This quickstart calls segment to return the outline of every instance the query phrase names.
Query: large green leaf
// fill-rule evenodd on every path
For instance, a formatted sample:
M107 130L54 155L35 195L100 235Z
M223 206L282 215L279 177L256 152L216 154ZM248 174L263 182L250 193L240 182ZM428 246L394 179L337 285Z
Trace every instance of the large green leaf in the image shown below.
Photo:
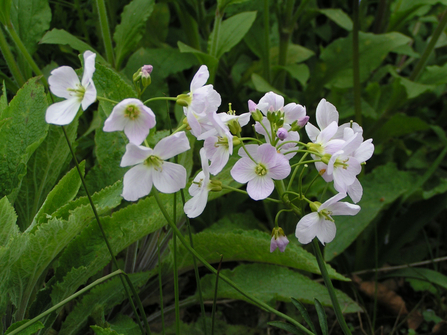
M44 325L39 321L29 326L25 329L19 332L20 335L32 335L36 333L40 329L44 328ZM20 321L13 324L6 330L5 335L9 333L23 325L29 321L30 320L24 320Z
M370 76L371 72L376 69L390 52L397 48L410 42L410 38L399 33L395 32L385 34L375 35L371 33L365 33L359 32L359 39L360 69L360 81L363 82ZM352 34L347 37L338 39L332 43L322 52L320 57L325 63L323 70L326 77L325 82L340 88L349 88L353 86Z
M11 10L11 20L14 27L28 51L32 54L36 51L38 42L46 31L49 29L51 20L51 10L47 0L13 0Z
M409 189L414 181L411 174L407 172L397 170L396 166L392 163L377 168L360 181L363 187L363 197L359 204L361 208L360 212L354 216L340 216L335 219L335 223L337 228L337 233L335 239L325 247L325 258L328 262L345 250L358 236L379 213L380 211L393 202L406 191Z
M68 32L62 29L58 29L54 28L46 33L42 38L39 43L42 44L68 45L81 53L83 53L88 50L96 53L96 61L100 61L102 63L107 63L103 57L94 49L88 44L79 39Z
M204 231L193 236L194 249L210 263L218 263L222 254L224 262L241 261L246 261L266 263L280 265L310 272L320 274L317 262L314 256L306 251L301 247L295 244L290 243L284 253L276 252L270 253L270 247L271 235L267 233L256 230L247 231L243 230L232 230L230 229L225 232L210 232ZM193 258L183 245L179 245L178 258L177 262L179 268L183 271L190 270L193 266ZM340 275L327 264L329 275L333 278L348 281L350 280ZM170 256L170 263L173 264L173 252Z
M101 313L106 314L111 311L114 306L120 303L127 298L126 292L123 287L120 278L116 277L106 282L97 286L90 290L75 307L72 312L68 315L59 332L60 335L74 335L80 333L87 323L89 316L97 310L101 310ZM141 286L143 284L148 280L151 275L149 272L143 272L129 275L132 282L135 287Z
M229 51L237 44L241 41L248 31L253 23L256 17L256 12L245 12L234 15L222 22L219 32L217 36L217 45L214 56L218 59L225 53ZM216 42L212 40L214 34L210 34L209 46Z
M402 277L418 279L424 281L437 285L441 287L447 291L447 276L437 271L432 270L424 268L407 267L409 268L400 269L392 272L386 275L386 277Z
M389 139L394 139L401 136L429 129L429 125L418 117L413 117L400 113L399 114L393 115L377 132L374 137L375 142L378 144L382 143Z
M37 83L38 78L33 78L28 81L18 92L9 105L1 114L2 118L7 120L1 129L0 134L0 197L7 195L12 204L15 202L22 180L26 173L27 167L27 163L32 154L44 139L47 133L48 125L45 121L45 115L47 104L43 86Z
M143 36L143 30L146 22L153 10L155 1L153 0L134 0L125 6L121 16L121 23L116 27L115 32L113 37L116 43L115 51L116 53L116 67L119 68L124 59L137 45Z
M17 216L12 206L5 195L0 201L0 248L8 244L9 240L17 236L20 232L16 223Z
M287 51L286 65L289 64L294 64L302 62L312 57L315 53L311 50L299 45L295 44L289 44ZM279 57L279 47L273 47L270 51L270 59L272 64L277 64Z
M324 306L332 306L331 300L328 292L325 286L319 284L307 277L297 272L287 268L279 266L264 264L244 264L238 266L233 270L222 270L220 273L228 278L236 284L242 291L251 295L271 305L277 301L290 302L292 297L304 303L313 304L316 297ZM217 294L218 298L223 299L234 299L243 300L253 304L253 302L220 279ZM336 290L336 294L342 310L346 313L352 313L361 311L361 308L343 292ZM211 274L202 277L202 294L204 300L210 300L214 298L215 284L215 276Z
M327 8L329 9L320 9L319 12L327 17L341 27L351 32L353 28L353 24L351 19L343 10L339 9L331 8Z
M28 162L27 173L23 180L16 205L19 217L18 221L22 229L28 227L49 193L57 182L61 174L67 167L71 158L70 151L65 136L61 127L57 126L50 126L47 137L34 153ZM65 127L66 131L71 143L73 143L77 134L78 121L76 118L71 124Z

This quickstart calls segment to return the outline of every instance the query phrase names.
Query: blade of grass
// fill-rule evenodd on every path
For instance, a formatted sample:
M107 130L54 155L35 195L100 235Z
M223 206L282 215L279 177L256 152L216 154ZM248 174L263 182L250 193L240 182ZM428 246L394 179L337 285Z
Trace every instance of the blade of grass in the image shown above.
M217 304L217 300L218 286L219 276L223 258L223 255L221 255L221 258L218 267L216 275L215 286L213 301L212 312L212 318L211 335L214 335L215 315Z

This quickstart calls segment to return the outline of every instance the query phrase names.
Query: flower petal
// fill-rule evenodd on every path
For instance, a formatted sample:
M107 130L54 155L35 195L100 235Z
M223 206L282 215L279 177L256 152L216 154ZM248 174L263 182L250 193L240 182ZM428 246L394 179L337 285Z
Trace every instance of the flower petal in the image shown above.
M130 166L141 163L150 156L153 155L153 149L143 146L139 146L132 143L128 143L126 146L126 151L122 158L120 165L121 167Z
M274 188L274 184L272 179L267 176L257 176L256 174L256 177L249 181L247 185L247 192L250 197L254 200L261 200L266 198L273 192Z
M59 125L66 125L72 122L76 115L79 109L80 105L78 98L72 98L59 102L55 103L51 105L47 108L45 118L47 123Z
M181 132L176 133L164 138L157 143L154 149L154 154L164 160L166 160L179 154L190 149L189 142L185 132L181 130Z
M356 178L353 184L349 185L347 189L347 192L350 197L354 203L358 203L361 199L362 198L363 190L362 186L358 179Z
M190 218L194 218L199 216L204 210L206 206L209 192L207 188L203 188L198 194L186 202L184 206L184 211L186 215Z
M290 164L288 159L283 155L278 153L276 153L277 157L276 162L276 164L268 169L268 176L276 180L280 180L284 179L290 174L291 170Z
M339 115L334 105L328 102L324 99L322 99L319 103L316 110L316 115L317 123L320 129L322 130L326 128L327 126L333 122L335 122L338 129L338 125Z
M165 161L160 169L153 169L153 181L154 185L160 192L165 193L174 193L178 191L186 186L186 169L181 165Z
M306 132L310 140L315 143L320 133L320 130L316 127L310 123L307 123L305 127Z
M244 157L240 159L239 159L233 167L230 172L233 179L240 183L244 184L251 180L257 176L255 172L256 163L251 160L250 158Z
M87 87L88 84L92 82L93 74L95 71L95 62L96 54L88 50L86 51L85 51L83 56L84 58L84 71L82 81L82 86Z
M209 77L209 73L208 69L206 65L202 65L194 76L191 82L190 87L190 91L192 92L197 89L205 85Z
M72 93L67 89L75 89L80 83L79 79L75 71L71 67L67 66L62 66L52 71L48 79L48 84L49 82L51 92L55 95L62 98L69 99L73 99Z
M146 196L150 193L152 186L152 169L148 167L143 164L139 164L125 173L123 181L123 192L122 194L123 198L129 201L135 201L142 197Z
M97 93L96 88L92 80L89 85L86 88L83 99L82 100L82 107L84 111L93 103L96 101Z
M305 244L309 243L317 236L319 227L320 216L317 212L313 212L306 215L300 219L296 227L295 235L300 243Z

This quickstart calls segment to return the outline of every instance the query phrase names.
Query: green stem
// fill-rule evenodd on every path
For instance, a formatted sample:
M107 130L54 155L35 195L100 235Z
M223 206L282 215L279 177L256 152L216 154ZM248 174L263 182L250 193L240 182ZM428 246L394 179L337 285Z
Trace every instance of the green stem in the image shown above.
M33 71L37 76L42 76L41 80L44 84L44 85L48 87L48 84L46 79L40 69L35 62L24 45L17 33L12 25L6 25L5 27L16 45L19 50L26 60Z
M173 263L174 269L174 287L175 309L175 327L176 335L180 335L180 320L179 299L179 293L178 278L177 257L177 238L175 234L173 236L174 262L174 265ZM176 208L176 205L174 205L174 208Z
M224 189L228 189L232 191L233 191L247 195L248 193L245 191L240 189L225 185L222 184L221 187ZM275 199L271 198L267 197L269 198L262 199L265 200L277 203L282 203L282 201Z
M25 80L16 62L7 42L5 37L1 28L0 29L0 49L2 53L10 71L20 88L21 87L25 84Z
M341 327L344 334L347 335L352 335L348 327L344 318L334 289L326 268L326 265L323 258L317 238L313 238L313 246L315 253L316 258L327 289L329 293L335 313L338 321Z
M354 96L355 118L357 123L362 126L361 96L360 75L360 66L359 43L359 0L353 0L353 74Z
M105 4L104 0L96 0L96 3L98 12L101 31L104 43L107 61L114 67L114 56L113 52L112 41L110 31Z
M164 315L163 304L164 306L163 300L162 281L161 263L160 248L159 239L157 236L157 244L158 264L158 271L159 281L160 301L161 318L162 328L162 334L165 335L165 328Z
M264 23L264 48L265 52L263 58L264 75L265 79L269 84L270 82L270 20L269 16L270 14L269 7L270 1L268 0L264 0L264 17L263 15Z
M114 272L99 279L75 293L69 297L55 305L46 311L34 318L30 320L21 326L7 334L12 335L19 334L23 330L27 328L42 318L54 312L62 306L85 293L94 287L100 284L117 275L124 275L123 271L119 269Z
M442 14L441 19L432 36L430 41L424 51L419 61L415 67L409 79L412 81L416 81L418 77L423 69L440 36L444 30L446 26L447 22L447 8Z
M153 101L164 100L177 101L177 98L175 97L153 97L155 98L151 98L145 101L144 102L145 106L148 103Z
M213 302L212 312L212 316L211 335L214 335L215 315L216 310L217 306L218 285L218 284L221 266L222 265L223 255L221 255L221 257L217 271L216 276L214 293Z
M109 102L114 104L118 104L118 102L104 97L97 96L97 99L100 100Z
M212 42L210 47L209 54L214 57L216 57L217 53L217 48L219 37L220 29L222 22L223 16L223 12L220 12L218 8L216 10L214 24L211 38Z
M75 0L75 6L79 20L78 20L80 24L82 32L83 32L85 41L88 45L91 45L91 43L88 30L86 24L85 25L84 11L82 10L80 0Z
M78 162L64 126L61 126L74 161L83 186L94 214L97 223L112 259L113 265L118 269L120 269L101 223L95 206L86 185L85 180L79 166ZM133 301L127 287L124 282L123 276L125 277L128 284L131 290L134 295L143 318L145 325L147 333L150 334L150 330L141 301L132 283L125 273L120 279L125 290L134 313L138 321L142 334L145 334L144 330L141 324L140 318L138 314Z
M173 231L177 236L186 249L193 255L210 271L214 274L217 275L217 270L212 266L198 253L192 248L183 236L174 223L171 219L160 199L157 191L153 191L153 195L163 215ZM267 311L272 313L288 321L297 327L306 334L312 335L314 333L311 332L295 320L292 318L276 310L257 298L252 296L241 289L234 283L224 275L220 274L221 279L232 287L237 291L260 307Z

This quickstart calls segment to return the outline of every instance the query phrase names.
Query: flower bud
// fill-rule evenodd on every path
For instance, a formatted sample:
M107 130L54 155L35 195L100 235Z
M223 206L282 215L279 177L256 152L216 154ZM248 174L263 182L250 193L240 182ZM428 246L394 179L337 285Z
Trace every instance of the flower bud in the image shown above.
M284 233L283 229L279 227L277 228L275 227L272 231L272 235L270 247L270 252L272 252L278 248L279 248L280 252L284 252L289 241L288 240Z
M241 132L241 127L238 121L234 119L230 121L229 121L228 125L230 132L234 135L235 135Z
M288 131L284 128L280 127L282 128L279 128L276 134L277 136L280 140L284 140L286 139L288 135Z
M329 162L332 156L329 154L325 154L321 159L321 160L324 164L328 165Z
M255 110L255 111L251 113L251 115L255 121L261 122L263 118L263 115L261 111L257 110Z
M255 103L251 100L249 100L248 103L248 108L250 113L252 113L256 111L257 107L256 103Z
M316 201L315 202L311 202L310 205L311 210L314 212L318 212L318 209L321 205L321 203Z
M218 180L211 180L208 186L210 191L217 192L221 191L222 189L222 182Z
M234 136L233 137L233 146L236 146L240 144L241 142L242 141L238 138L240 137Z
M191 103L192 99L190 95L188 94L181 94L177 96L177 98L176 103L181 106L186 107Z
M298 120L298 126L301 128L303 128L307 123L310 117L309 116L305 116L299 119Z

